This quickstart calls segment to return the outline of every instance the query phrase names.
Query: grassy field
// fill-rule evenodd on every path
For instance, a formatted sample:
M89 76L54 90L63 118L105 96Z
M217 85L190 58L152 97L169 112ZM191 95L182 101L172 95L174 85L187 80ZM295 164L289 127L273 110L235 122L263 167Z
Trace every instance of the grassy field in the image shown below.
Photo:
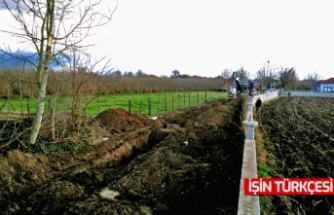
M227 95L225 92L202 91L200 92L175 92L147 93L143 94L135 93L127 94L127 93L107 95L97 96L81 96L78 105L82 107L88 105L84 113L89 116L94 116L103 111L110 108L121 108L131 112L151 116L156 116L164 112L196 105L215 98L226 99ZM37 99L25 99L19 99L11 100L1 99L0 102L1 114L11 113L27 113L34 114L36 110ZM70 112L73 102L71 97L46 97L45 110L47 112Z

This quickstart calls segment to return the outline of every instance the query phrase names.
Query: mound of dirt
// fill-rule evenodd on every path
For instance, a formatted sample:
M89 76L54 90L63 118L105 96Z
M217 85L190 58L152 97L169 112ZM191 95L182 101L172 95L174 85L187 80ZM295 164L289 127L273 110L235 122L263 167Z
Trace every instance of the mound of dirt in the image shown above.
M1 155L0 160L0 174L1 178L0 195L0 211L4 214L112 214L144 215L153 214L173 214L177 213L192 214L236 214L237 208L244 136L241 124L242 116L243 100L225 103L220 100L215 100L200 106L164 114L155 120L142 116L129 113L123 110L108 110L95 117L97 121L111 132L109 139L77 151L51 154L35 154L25 153L17 150Z
M110 131L119 132L125 132L132 131L138 128L144 127L150 125L151 121L151 120L144 116L129 112L123 109L118 108L116 109L109 109L104 111L99 114L95 118L99 123L105 127Z

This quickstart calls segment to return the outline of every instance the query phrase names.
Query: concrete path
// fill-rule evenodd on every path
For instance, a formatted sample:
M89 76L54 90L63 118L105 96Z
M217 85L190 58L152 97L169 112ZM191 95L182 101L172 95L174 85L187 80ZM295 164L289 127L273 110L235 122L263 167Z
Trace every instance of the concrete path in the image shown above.
M244 195L244 178L258 178L257 171L257 157L256 153L255 130L256 125L257 127L257 122L253 120L253 107L258 97L260 97L263 103L271 99L278 97L279 93L278 91L271 91L264 94L254 95L247 104L247 116L246 121L244 121L245 130L245 134L246 138L244 143L243 158L239 195L238 208L238 215L260 215L260 209L259 196Z
M241 177L239 195L238 211L238 215L260 215L260 211L259 196L244 195L244 180L242 179L249 178L256 178L257 176L257 168L256 153L256 149L255 140L247 140L246 138L245 142L243 156L242 172Z

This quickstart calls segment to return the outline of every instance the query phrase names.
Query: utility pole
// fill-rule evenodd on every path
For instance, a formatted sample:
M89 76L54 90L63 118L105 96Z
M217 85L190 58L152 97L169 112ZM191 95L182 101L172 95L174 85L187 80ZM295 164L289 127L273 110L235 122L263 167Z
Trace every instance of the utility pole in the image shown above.
M267 68L267 72L269 76L269 90L271 87L271 73L270 66L270 62L268 59L267 63L268 62Z

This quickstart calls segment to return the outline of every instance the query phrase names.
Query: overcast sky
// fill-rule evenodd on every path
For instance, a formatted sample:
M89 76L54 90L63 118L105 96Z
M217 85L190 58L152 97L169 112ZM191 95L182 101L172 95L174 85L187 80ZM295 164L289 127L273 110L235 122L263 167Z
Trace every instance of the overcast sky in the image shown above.
M112 62L112 66L124 71L130 71L135 72L139 69L148 74L165 75L169 76L175 68L183 74L213 77L221 74L224 69L238 70L242 67L253 75L269 61L272 67L294 67L302 80L306 75L316 72L324 79L334 77L334 0L328 0L278 0L146 0L119 0L119 4L112 20L108 25L95 31L96 36L92 38L96 46L89 52L98 57L108 55ZM6 43L5 36L0 34L2 44ZM1 25L6 24L0 21Z

